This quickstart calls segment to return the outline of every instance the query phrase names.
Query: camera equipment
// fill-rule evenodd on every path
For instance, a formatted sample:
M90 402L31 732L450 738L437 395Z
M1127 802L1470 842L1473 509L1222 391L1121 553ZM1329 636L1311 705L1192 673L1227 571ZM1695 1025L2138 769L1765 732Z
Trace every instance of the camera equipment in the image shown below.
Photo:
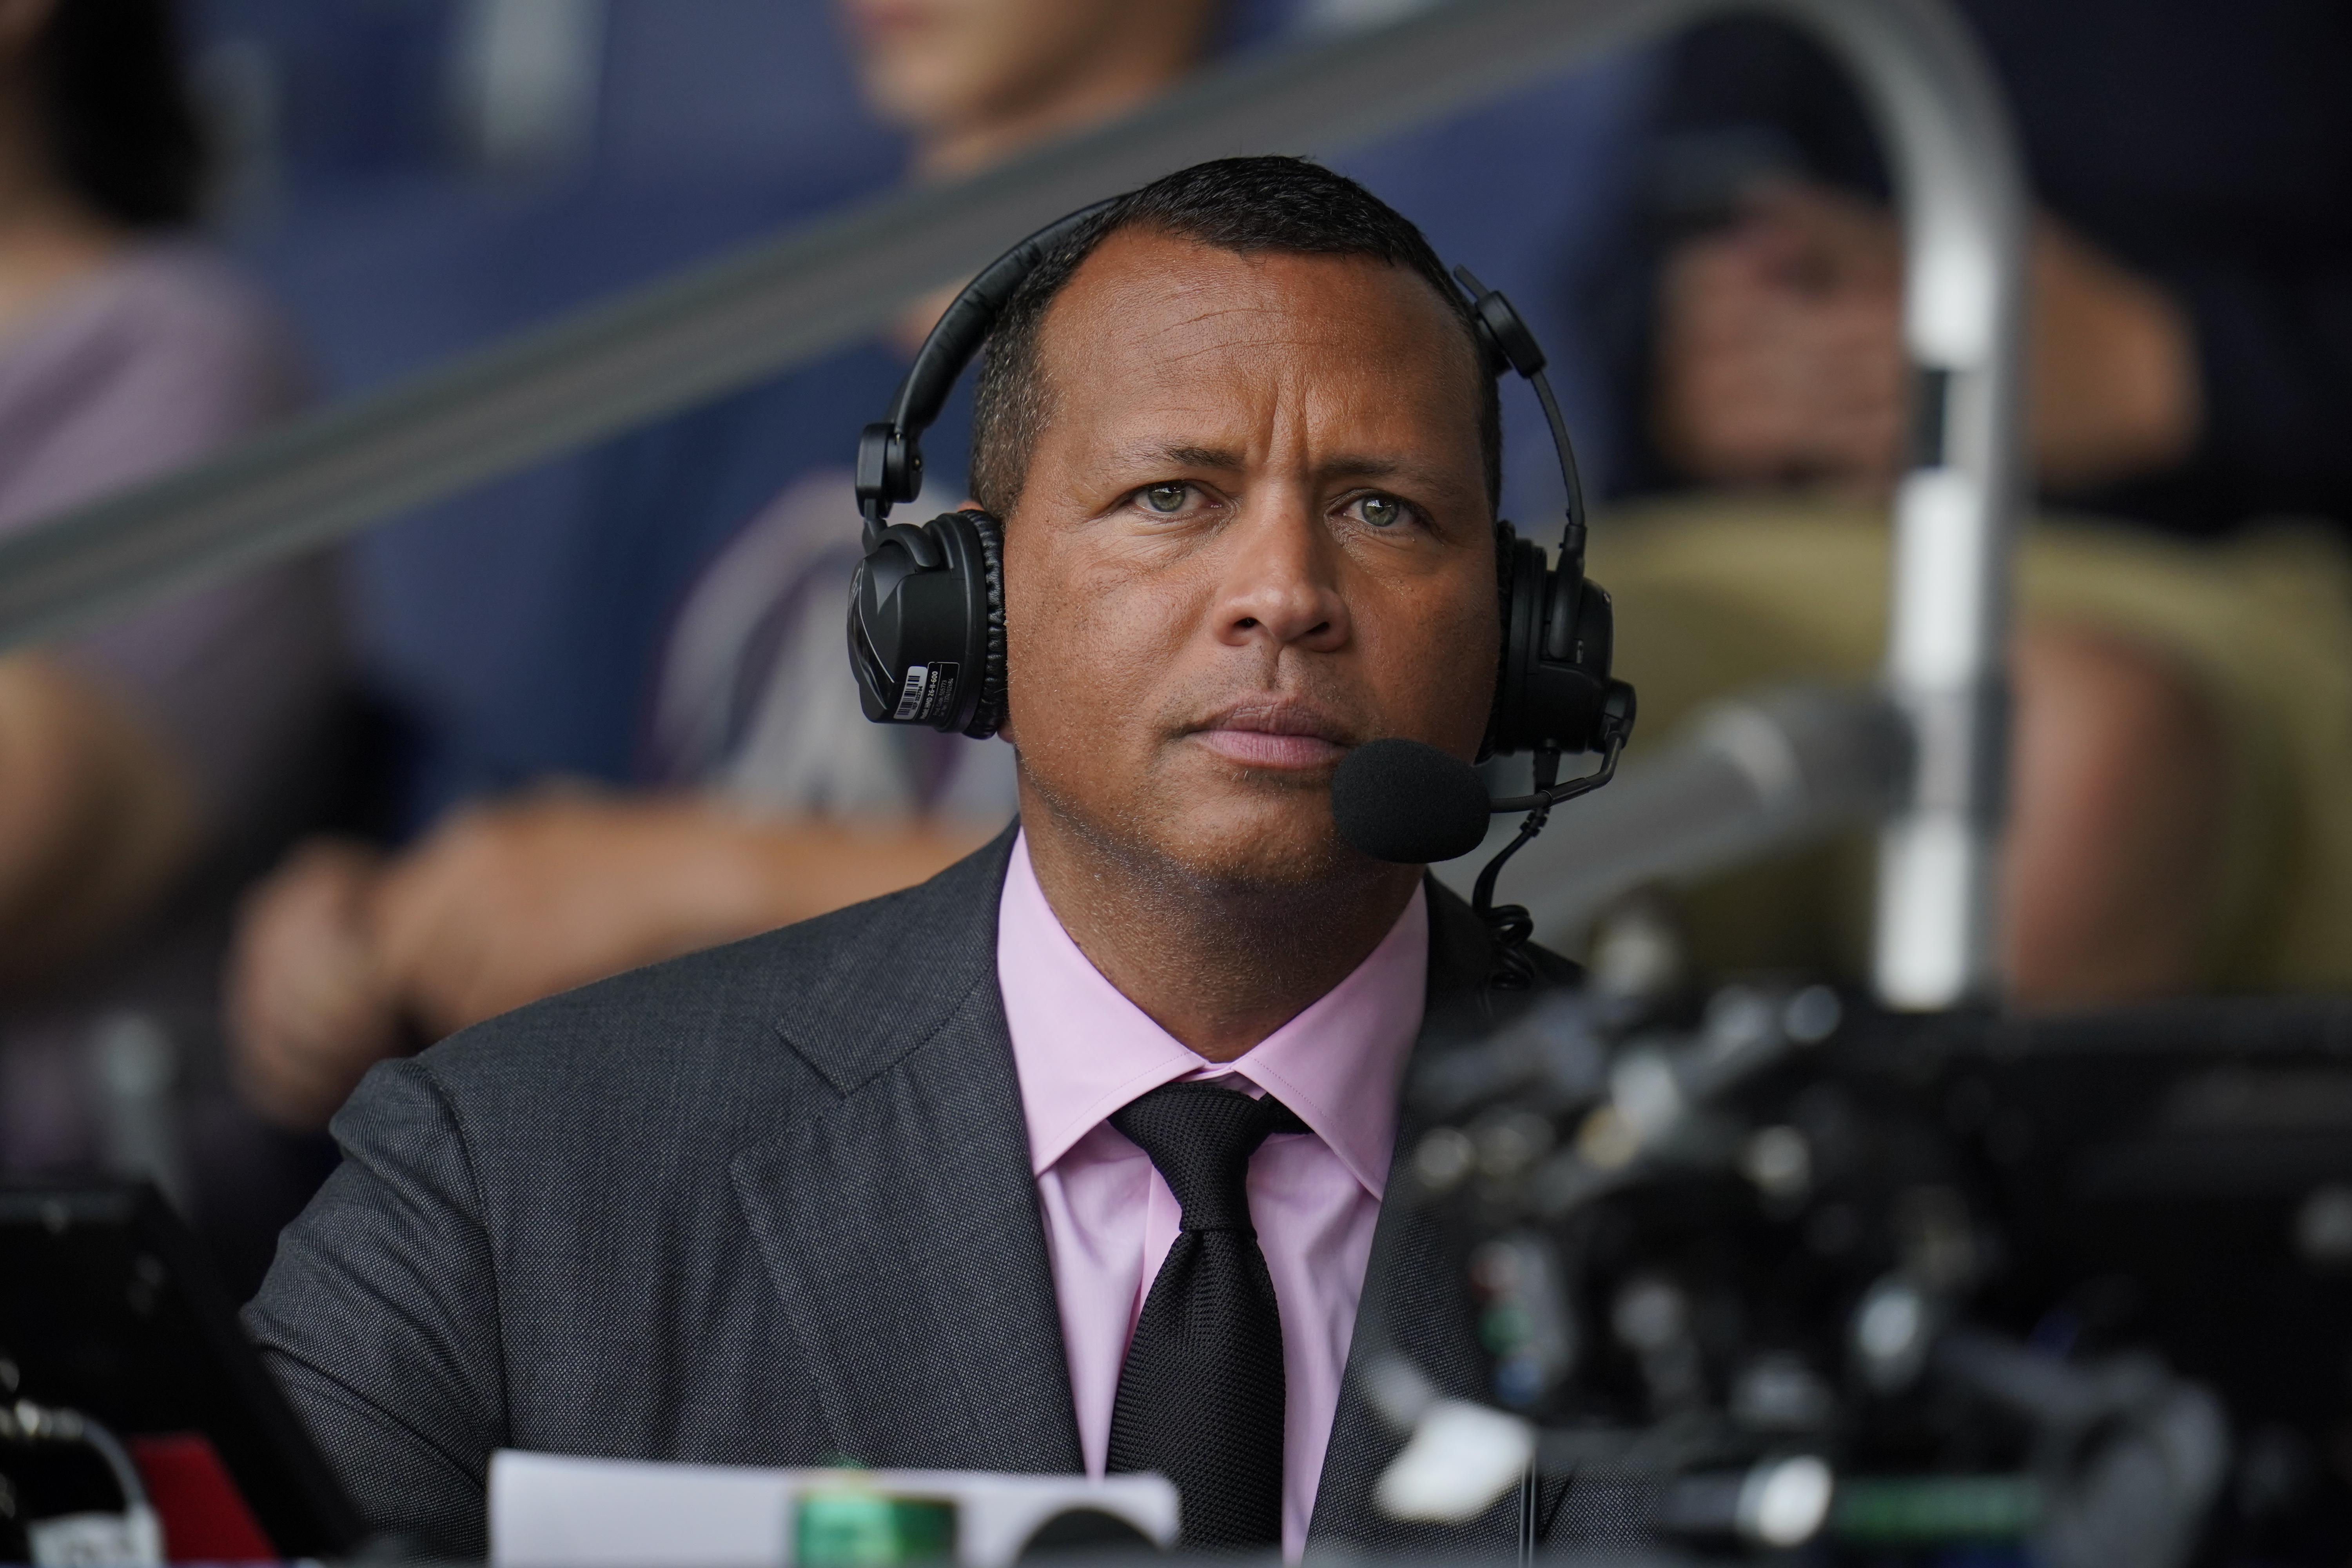
M152 1185L0 1188L0 1402L14 1407L0 1428L0 1469L17 1529L47 1520L144 1508L139 1471L123 1451L171 1476L175 1496L153 1498L165 1533L217 1538L226 1515L233 1540L257 1527L278 1557L341 1555L360 1542L361 1530L337 1483L244 1337L230 1304L186 1230ZM62 1449L93 1447L105 1464ZM173 1500L184 1498L193 1510L174 1517ZM184 1555L189 1541L172 1542L174 1555Z
M2352 1534L2352 1005L2201 1003L2044 1021L1877 1016L1822 987L1727 989L1690 1016L1661 1018L1598 994L1544 1000L1504 1032L1441 1055L1408 1089L1417 1142L1392 1200L1438 1205L1458 1236L1482 1338L1490 1409L1446 1400L1391 1351L1375 1381L1391 1416L1417 1433L1383 1488L1392 1511L1433 1518L1484 1509L1532 1466L1546 1545L1758 1552L1810 1544L1828 1561L1924 1562L1953 1550L2023 1548L2050 1567L2341 1561Z
M140 1474L123 1446L104 1426L75 1411L49 1409L21 1398L0 1411L0 1456L15 1461L0 1470L0 1561L34 1563L84 1562L142 1568L163 1562L163 1531ZM89 1509L42 1518L31 1517L29 1489L7 1479L10 1471L58 1470L55 1458L78 1451L97 1461L110 1485L120 1510Z

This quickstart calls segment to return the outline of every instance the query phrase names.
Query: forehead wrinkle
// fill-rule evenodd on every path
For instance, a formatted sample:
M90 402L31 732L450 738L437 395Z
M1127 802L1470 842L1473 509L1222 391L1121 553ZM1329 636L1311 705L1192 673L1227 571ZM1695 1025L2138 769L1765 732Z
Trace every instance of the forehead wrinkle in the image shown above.
M1144 342L1191 333L1222 318L1238 315L1265 316L1276 310L1278 300L1217 300L1216 297L1230 291L1219 282L1207 280L1175 283L1153 278L1138 283L1097 283L1109 308L1103 310L1088 335L1100 342L1115 338ZM1191 313L1153 321L1154 307L1171 303L1184 304L1189 297L1214 301L1197 304ZM1055 312L1049 312L1040 334L1049 340L1055 336Z
M1104 277L1091 257L1072 279L1073 289L1093 289L1105 296L1106 306L1083 339L1068 341L1068 320L1060 310L1050 310L1041 327L1040 372L1062 353L1087 353L1121 339L1133 345L1186 337L1225 317L1278 318L1289 330L1163 349L1159 363L1162 369L1241 350L1282 352L1344 345L1352 322L1310 304L1302 309L1297 286L1268 275L1267 264L1276 258L1226 253L1187 241L1182 247L1212 253L1242 263L1239 274L1221 268L1212 276L1187 270L1173 276L1154 272L1133 278ZM1483 371L1465 332L1445 332L1457 345L1444 351L1470 361L1475 374ZM1174 320L1149 321L1155 305L1191 310ZM1369 270L1391 277L1404 269L1375 266ZM1362 263L1360 258L1315 258L1318 260ZM1423 295L1432 294L1423 280L1413 279Z
M1302 318L1299 312L1250 308L1208 311L1180 321L1097 331L1097 344L1105 347L1119 340L1143 347L1153 355L1152 369L1163 373L1204 360L1242 359L1246 363L1235 367L1255 374L1279 374L1300 352L1351 348L1342 324ZM1204 331L1222 319L1245 315L1261 324L1223 332Z
M1061 300L1040 325L1039 388L1055 405L1103 359L1117 358L1136 389L1151 388L1163 434L1123 444L1108 456L1120 465L1161 461L1235 473L1274 458L1276 466L1330 478L1404 477L1434 494L1453 492L1461 479L1437 452L1377 456L1340 432L1367 415L1381 425L1405 410L1347 374L1318 374L1319 358L1336 352L1360 369L1367 355L1391 354L1402 346L1393 332L1368 342L1358 313L1339 311L1251 266L1213 275L1103 276L1094 258L1073 280L1076 291L1094 294L1093 308L1076 320ZM1465 333L1438 331L1439 322L1394 297L1383 279L1372 302L1417 317L1402 334L1474 374L1484 373ZM1313 456L1318 434L1355 449L1328 458ZM1450 426L1459 410L1419 409Z
M1367 257L1238 252L1167 234L1123 231L1106 239L1107 247L1130 238L1168 243L1180 251L1196 253L1221 264L1210 268L1192 267L1150 270L1138 277L1104 276L1100 253L1082 263L1069 282L1072 291L1097 290L1114 303L1109 318L1132 322L1158 301L1179 306L1197 300L1192 315L1143 329L1153 335L1165 335L1227 315L1248 313L1299 317L1297 284L1274 275L1278 268L1301 263L1333 265L1341 279L1355 274L1339 291L1360 296L1388 292L1383 284L1401 278L1440 316L1452 315L1439 292L1409 268ZM1470 332L1455 330L1442 334L1459 345L1452 351L1469 360L1479 374L1484 368ZM1055 310L1041 325L1041 336L1051 336ZM1358 300L1385 309L1395 300Z
M1297 293L1251 270L1252 297L1203 306L1191 315L1143 329L1143 334L1165 338L1202 326L1226 316L1277 317L1293 329L1272 336L1253 337L1244 342L1231 340L1182 352L1179 357L1188 358L1225 347L1324 347L1346 337L1354 321L1315 308L1300 309ZM1156 279L1160 299L1180 300L1190 295L1212 295L1233 292L1232 284L1224 279L1174 281ZM1483 379L1484 366L1467 331L1444 331L1448 353L1470 360L1474 374ZM1120 291L1143 294L1141 287ZM1431 292L1424 285L1419 291L1426 296ZM1442 314L1444 305L1433 300ZM1256 258L1243 257L1245 264Z
M1449 489L1459 476L1449 474L1442 453L1422 450L1420 422L1393 447L1360 423L1368 416L1376 427L1407 412L1375 395L1367 408L1364 397L1321 376L1296 377L1291 369L1269 367L1255 395L1241 392L1239 383L1225 383L1236 394L1198 401L1186 397L1151 417L1163 433L1141 436L1109 447L1104 454L1107 464L1119 470L1161 463L1234 473L1266 465L1329 479L1401 478L1437 490ZM1234 427L1236 419L1249 428L1246 436Z
M1220 336L1207 342L1181 342L1187 329L1235 311L1209 312L1183 322L1139 329L1125 339L1130 343L1160 342L1141 374L1150 381L1177 391L1192 374L1212 374L1226 386L1251 384L1289 404L1297 394L1312 402L1349 377L1341 366L1310 369L1310 356L1337 353L1347 363L1374 362L1382 376L1394 376L1393 343L1364 343L1348 322L1303 318L1298 312L1252 310L1251 315L1279 317L1279 329L1252 335ZM1097 335L1097 343L1107 348L1115 337L1108 332ZM1073 342L1069 349L1083 353L1088 345Z
M1236 449L1181 441L1164 441L1143 439L1114 447L1107 456L1113 467L1140 466L1162 461L1183 467L1238 470L1247 467L1247 458Z
M1177 352L1184 359L1226 348L1274 348L1328 345L1339 334L1330 329L1352 324L1312 305L1302 310L1297 291L1254 276L1249 298L1235 300L1230 277L1171 279L1156 277L1124 284L1098 284L1118 305L1104 315L1117 335L1141 342L1188 335L1228 317L1276 318L1291 329L1270 335L1255 328L1247 338L1230 338ZM1137 321L1156 303L1183 304L1201 300L1191 313L1155 322ZM1098 342L1111 333L1097 331Z

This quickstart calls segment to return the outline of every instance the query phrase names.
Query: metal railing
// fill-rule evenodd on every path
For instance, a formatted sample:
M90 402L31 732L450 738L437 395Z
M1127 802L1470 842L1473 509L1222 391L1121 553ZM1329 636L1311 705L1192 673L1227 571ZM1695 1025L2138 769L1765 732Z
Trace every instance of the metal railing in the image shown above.
M1907 242L1906 336L1921 387L1921 449L1899 495L1886 692L1907 727L1912 766L1884 831L1876 975L1882 995L1899 1006L1939 1007L1992 994L1991 892L2006 731L1999 658L2006 615L2010 524L2021 486L2016 425L2024 197L2004 112L1977 47L1941 0L1455 0L1384 27L1265 55L1205 77L1125 120L951 186L907 191L300 421L214 460L0 543L0 647L57 633L158 594L342 536L408 509L810 361L875 331L912 298L973 270L1014 239L1073 207L1202 159L1249 152L1332 152L1498 95L1591 56L1728 10L1767 10L1806 27L1853 71L1887 144Z

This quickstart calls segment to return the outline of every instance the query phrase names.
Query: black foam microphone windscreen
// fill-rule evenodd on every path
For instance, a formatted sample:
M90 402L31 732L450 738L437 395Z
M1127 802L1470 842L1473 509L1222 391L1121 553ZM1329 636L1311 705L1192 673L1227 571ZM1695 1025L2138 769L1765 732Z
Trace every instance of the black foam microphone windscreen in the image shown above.
M1340 763L1332 780L1332 805L1339 833L1349 844L1374 858L1402 864L1423 864L1456 858L1476 848L1486 837L1490 813L1490 796L1474 767L1428 744L1406 739L1381 739L1357 745Z

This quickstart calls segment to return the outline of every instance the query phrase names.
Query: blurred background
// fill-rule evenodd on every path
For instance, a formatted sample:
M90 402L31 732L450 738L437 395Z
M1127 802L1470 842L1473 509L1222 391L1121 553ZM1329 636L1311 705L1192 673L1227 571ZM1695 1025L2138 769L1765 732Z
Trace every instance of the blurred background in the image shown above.
M839 605L857 542L847 465L944 294L867 342L373 529L337 549L174 596L0 664L0 1172L152 1173L187 1208L240 1291L334 1156L326 1121L368 1067L535 996L907 885L987 840L1013 812L1009 748L865 726L839 657ZM1412 14L1416 0L0 0L0 531L16 531L262 431L908 184L951 182L1131 110L1193 74ZM2352 15L2299 0L1969 0L1960 6L2011 100L2037 199L2030 442L2043 484L2023 552L2003 947L2013 1006L2044 1010L2212 992L2340 991L2352 977ZM1623 54L1336 159L1519 306L1549 352L1597 514L1591 572L1618 596L1621 670L1643 695L1634 763L1668 762L1760 686L1862 691L1884 645L1887 505L1916 410L1899 331L1901 246L1868 120L1825 58L1777 25L1740 20ZM1612 986L1655 993L1764 972L1858 983L1866 970L1869 789L1768 843L1602 888L1543 926ZM1505 514L1549 540L1562 502L1533 400L1509 388ZM934 510L959 502L969 388L929 442ZM1541 907L1546 864L1530 858L1505 891Z

